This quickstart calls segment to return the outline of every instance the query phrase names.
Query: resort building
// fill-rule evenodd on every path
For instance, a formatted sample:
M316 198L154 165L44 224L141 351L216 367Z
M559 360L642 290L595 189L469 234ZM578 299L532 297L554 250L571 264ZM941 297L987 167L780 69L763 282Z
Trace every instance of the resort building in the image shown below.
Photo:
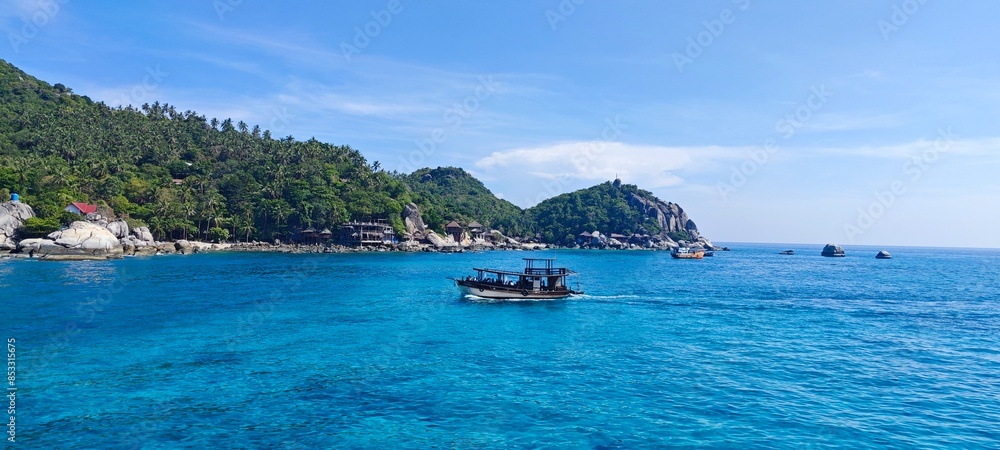
M63 209L66 211L80 215L85 215L97 212L97 206L84 203L80 202L74 202Z
M481 224L476 221L472 221L468 226L468 231L470 235L473 239L482 239L485 232L485 227Z
M369 222L355 221L341 225L339 240L342 245L351 246L358 246L362 247L368 245L375 246L396 244L397 240L392 225L386 220L381 219Z
M460 242L462 240L461 236L464 231L463 227L453 220L445 226L446 234L452 237L456 242Z

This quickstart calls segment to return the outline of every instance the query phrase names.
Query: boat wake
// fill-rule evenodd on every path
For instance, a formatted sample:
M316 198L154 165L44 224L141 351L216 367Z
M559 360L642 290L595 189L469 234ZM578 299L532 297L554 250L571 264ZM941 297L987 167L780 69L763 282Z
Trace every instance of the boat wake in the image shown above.
M594 300L609 300L632 299L642 299L642 296L634 295L601 295L583 294L578 295L574 295L573 298L581 299Z

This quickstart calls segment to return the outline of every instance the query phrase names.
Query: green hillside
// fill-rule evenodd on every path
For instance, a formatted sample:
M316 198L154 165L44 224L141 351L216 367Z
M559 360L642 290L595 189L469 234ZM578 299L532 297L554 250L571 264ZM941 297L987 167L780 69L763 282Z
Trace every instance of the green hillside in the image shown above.
M548 199L525 211L528 218L545 242L571 244L580 232L597 230L604 233L665 235L677 240L691 240L697 232L693 222L689 223L683 210L675 204L662 202L651 193L629 184L622 184L616 180ZM643 207L637 199L656 206ZM647 209L654 208L660 211L659 215ZM676 218L674 227L670 223L670 217Z
M492 229L497 229L508 235L519 235L531 228L526 224L523 210L510 202L498 198L477 179L462 169L453 167L440 167L435 169L426 168L418 170L411 174L400 177L412 191L412 196L421 211L426 224L435 229L442 229L442 225L452 220L465 224L475 220Z
M191 111L178 112L173 105L154 103L135 108L112 108L75 94L61 84L49 85L0 60L0 195L16 191L41 217L58 218L63 207L71 201L87 201L112 208L119 215L147 223L157 238L207 237L209 231L252 239L269 239L282 236L295 227L327 227L351 218L387 217L401 229L400 213L411 195L401 181L380 170L378 161L370 165L360 153L348 146L273 137L268 130L229 120L208 119Z
M218 120L156 102L138 107L113 108L76 94L61 84L48 85L0 59L0 197L17 191L43 220L33 222L32 234L41 235L77 218L62 210L69 202L92 202L138 225L148 225L158 240L185 238L229 240L269 240L286 237L302 227L331 228L350 219L389 218L399 233L405 231L400 212L411 201L419 206L426 224L441 232L444 224L454 219L465 225L474 220L509 236L540 235L546 243L570 243L580 231L665 234L681 240L696 230L677 205L662 202L636 186L610 182L549 199L526 211L498 197L465 170L452 167L419 170L411 174L387 173L349 146L271 136L270 131L228 119Z

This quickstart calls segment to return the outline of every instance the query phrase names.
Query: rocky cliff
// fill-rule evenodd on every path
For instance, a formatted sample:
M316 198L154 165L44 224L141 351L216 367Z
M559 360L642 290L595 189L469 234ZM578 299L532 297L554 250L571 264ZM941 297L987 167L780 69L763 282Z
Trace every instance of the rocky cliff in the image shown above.
M20 202L7 202L0 204L0 251L7 251L12 250L16 247L15 236L16 230L22 226L24 221L35 216L33 209L27 204Z

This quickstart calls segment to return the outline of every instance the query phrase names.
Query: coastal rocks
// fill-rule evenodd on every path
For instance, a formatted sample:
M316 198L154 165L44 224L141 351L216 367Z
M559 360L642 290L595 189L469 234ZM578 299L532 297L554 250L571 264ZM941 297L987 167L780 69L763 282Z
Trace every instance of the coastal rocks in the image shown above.
M33 210L29 205L19 202L7 202L0 205L0 251L8 251L16 248L14 237L16 230L22 226L24 221L29 218L36 217Z
M431 230L426 236L426 240L432 244L435 248L441 249L455 247L460 246L454 240L451 236L443 237L440 236Z
M822 251L821 255L825 257L844 257L845 255L843 248L838 245L832 244L827 244Z
M891 259L892 255L887 251L883 250L876 254L876 259Z
M686 232L694 239L698 239L700 236L696 224L691 220L680 206L674 203L655 199L647 199L637 194L633 193L629 199L630 206L639 209L647 216L654 219L662 230L661 232L664 236L669 233Z
M407 231L407 232L411 233L418 231L422 233L426 230L426 226L423 221L417 205L413 203L409 203L404 208L402 214Z
M82 221L75 221L68 228L48 234L48 239L27 239L20 242L17 248L19 252L26 253L32 257L45 260L94 260L115 259L123 257L123 249L116 236L105 228L98 225Z
M123 220L118 220L111 222L104 225L105 228L119 239L123 239L129 236L129 227L127 223Z
M184 254L190 254L195 252L199 249L187 240L181 239L174 243L175 250L179 253Z
M143 226L141 227L137 227L131 230L131 234L139 241L145 242L148 245L154 245L154 239L148 227Z

